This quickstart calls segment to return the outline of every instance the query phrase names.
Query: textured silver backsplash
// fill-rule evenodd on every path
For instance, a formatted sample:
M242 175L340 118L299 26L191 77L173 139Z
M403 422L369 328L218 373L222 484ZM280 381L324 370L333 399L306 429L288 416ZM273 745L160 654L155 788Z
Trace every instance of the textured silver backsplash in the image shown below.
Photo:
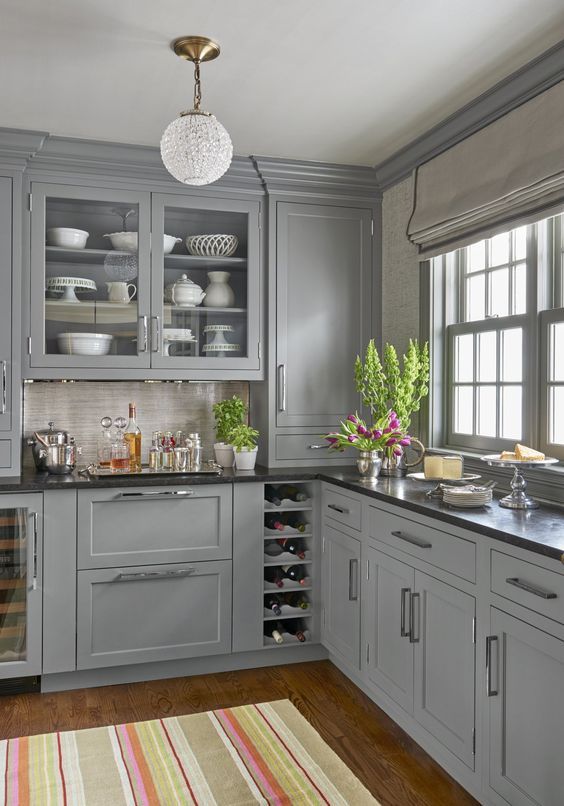
M154 383L136 382L92 382L86 381L62 382L39 381L24 384L24 467L33 467L31 448L25 447L25 439L38 429L47 428L48 421L53 420L57 428L66 430L75 437L76 444L83 447L82 465L95 460L97 440L101 431L100 420L105 415L113 417L122 416L127 419L129 401L137 404L137 421L142 433L142 461L146 463L153 430L179 430L200 432L202 438L204 459L213 458L214 426L212 404L236 394L248 404L250 387L247 382L179 383L171 382Z

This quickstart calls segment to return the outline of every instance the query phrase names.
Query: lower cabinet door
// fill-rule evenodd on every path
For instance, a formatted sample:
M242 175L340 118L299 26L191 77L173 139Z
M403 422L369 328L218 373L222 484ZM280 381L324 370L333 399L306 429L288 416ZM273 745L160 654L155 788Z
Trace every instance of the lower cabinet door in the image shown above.
M322 554L322 590L323 612L322 643L356 668L360 667L360 541L329 526L324 524L323 529Z
M562 691L564 683L564 642L516 618L492 607L491 614L491 646L487 685L490 709L490 786L513 806L561 806L564 801L564 699Z
M411 642L410 603L414 588L414 570L409 566L386 555L369 546L366 555L369 566L366 601L365 629L367 644L367 674L369 681L380 688L409 713L413 711L413 683L414 679L413 646Z
M77 669L85 669L229 653L231 649L232 572L230 560L196 563L79 571L77 587Z
M475 598L416 569L415 574L415 601L412 609L415 682L414 691L414 715L417 721L453 753L472 769L474 767L475 688L475 655L474 632Z

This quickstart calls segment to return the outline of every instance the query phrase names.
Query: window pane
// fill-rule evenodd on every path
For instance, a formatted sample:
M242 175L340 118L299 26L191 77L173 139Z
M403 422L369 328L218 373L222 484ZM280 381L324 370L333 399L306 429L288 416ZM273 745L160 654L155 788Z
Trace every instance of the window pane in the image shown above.
M484 436L492 437L496 437L496 416L497 412L496 393L496 386L480 386L478 390L477 432L477 434Z
M473 388L469 386L455 387L454 431L463 434L473 434Z
M490 331L478 334L478 380L482 382L489 381L495 381L497 377L496 333L495 331Z
M506 439L519 440L522 436L522 386L506 386L501 388L501 419L500 436Z
M520 227L514 231L514 244L513 259L516 260L524 259L526 256L526 227Z
M466 334L455 337L455 381L460 382L472 382L474 378L473 359L473 334Z
M509 243L510 233L504 233L494 237L489 241L490 253L490 257L489 266L500 266L509 262Z
M488 312L490 316L507 316L509 313L509 268L492 271L489 275L489 310Z
M468 258L468 271L473 272L483 270L485 267L485 251L486 241L481 241L478 243L474 244L469 247L467 252Z
M550 325L550 330L549 381L564 381L564 322L556 323ZM564 420L564 411L562 416Z
M550 443L554 443L564 445L564 387L559 386L550 388L549 401L549 433L548 438Z
M485 275L481 275L468 277L466 281L466 293L467 297L466 312L466 321L473 321L485 319Z
M526 284L527 276L525 263L520 263L515 266L514 273L513 300L513 309L510 313L517 314L527 313L527 295Z
M522 366L523 362L522 343L522 330L519 328L515 328L501 331L500 337L501 341L500 349L501 355L501 380L505 382L522 382Z

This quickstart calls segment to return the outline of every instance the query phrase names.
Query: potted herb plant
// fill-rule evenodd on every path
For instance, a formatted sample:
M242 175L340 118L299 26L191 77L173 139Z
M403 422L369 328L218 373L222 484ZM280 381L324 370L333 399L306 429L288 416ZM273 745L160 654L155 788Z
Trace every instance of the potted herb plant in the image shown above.
M241 423L232 430L230 434L230 441L234 450L236 470L253 470L256 462L257 449L257 440L260 433L249 425Z
M213 404L213 409L215 420L215 429L217 442L214 445L214 449L216 461L221 467L232 467L234 464L234 452L230 437L231 433L235 428L243 423L247 414L247 406L241 398L234 394L233 397Z

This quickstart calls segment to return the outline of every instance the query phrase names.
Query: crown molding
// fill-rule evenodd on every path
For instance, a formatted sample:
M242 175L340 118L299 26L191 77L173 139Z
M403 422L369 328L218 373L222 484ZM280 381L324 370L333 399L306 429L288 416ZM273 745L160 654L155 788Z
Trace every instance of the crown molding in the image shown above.
M376 201L381 200L381 193L374 168L367 166L344 165L309 161L290 160L260 156L253 156L252 158L267 193L280 195L287 194L293 196L303 194L329 195Z
M564 40L563 40L495 85L416 139L376 166L375 171L379 185L385 189L410 175L416 167L437 155L564 79Z
M17 129L2 128L0 131L0 166L5 169L13 169L21 171L25 170L30 160L41 148L48 134L44 132L34 132Z

